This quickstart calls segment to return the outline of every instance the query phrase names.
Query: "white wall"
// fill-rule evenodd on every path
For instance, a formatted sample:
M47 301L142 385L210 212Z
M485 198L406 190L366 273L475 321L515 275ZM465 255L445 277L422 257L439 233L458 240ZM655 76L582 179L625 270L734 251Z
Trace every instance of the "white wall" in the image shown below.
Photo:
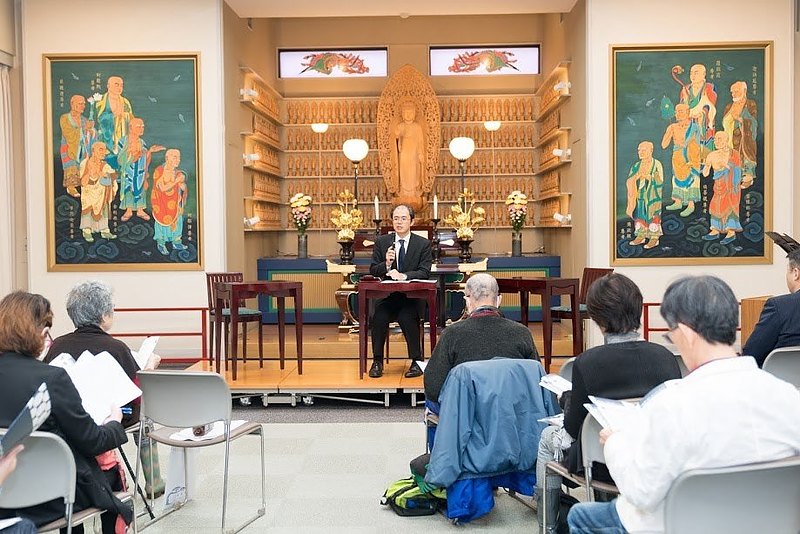
M115 304L119 307L157 307L206 306L205 274L201 271L185 272L124 272L52 273L47 271L45 196L45 164L42 55L50 53L102 53L199 52L201 162L203 197L203 220L202 237L204 268L210 271L225 270L224 244L224 116L222 102L221 0L137 0L133 3L101 0L81 0L80 9L66 8L62 0L26 0L22 5L22 56L24 80L25 158L27 202L29 289L49 297L56 311L55 330L61 333L72 329L63 305L67 291L75 282L91 278L104 280L115 288ZM143 322L140 329L163 321L160 315ZM185 327L199 329L199 320L184 318ZM179 345L199 346L199 341L182 339ZM169 350L161 350L162 355L169 355Z
M15 0L0 0L0 63L11 65L14 56L16 52L15 31L15 10L14 8Z
M587 142L589 149L587 169L587 195L589 202L588 264L595 267L608 266L610 261L610 101L610 45L615 44L643 44L752 41L774 41L772 142L773 206L773 228L791 233L793 218L793 67L794 44L792 0L771 0L768 9L757 6L748 0L711 0L703 3L692 0L673 0L669 3L643 2L639 0L603 0L587 2L587 85L592 96L587 99ZM716 274L730 284L738 298L786 292L784 279L785 255L776 247L773 265L634 267L616 267L617 271L631 277L642 289L646 301L660 301L668 284L681 274Z

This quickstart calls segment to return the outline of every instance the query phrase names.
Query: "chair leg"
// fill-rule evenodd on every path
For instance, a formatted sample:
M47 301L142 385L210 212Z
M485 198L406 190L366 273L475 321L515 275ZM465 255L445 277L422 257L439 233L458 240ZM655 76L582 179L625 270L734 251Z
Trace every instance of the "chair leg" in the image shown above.
M214 348L214 338L215 340L214 331L214 320L213 316L209 313L209 341L210 339L209 348L209 353L210 357L209 362L212 369L213 369L213 365L215 353Z
M222 534L226 533L225 527L226 521L228 490L229 461L230 449L230 421L226 420L224 423L224 430L226 438L225 444L225 448L223 482L223 493L222 516L222 521L221 530Z
M390 330L391 332L390 328L387 332L385 343L385 361L388 365L389 361L389 349L390 343L389 345L390 337Z
M242 351L242 355L244 364L246 364L247 360L247 322L241 323L242 327L242 344L243 346Z
M229 340L230 333L229 330L229 321L223 322L224 336L224 343L225 351L223 357L225 363L224 367L227 372L228 369L228 361L230 353Z
M257 322L258 328L258 341L259 363L259 367L263 369L263 324L261 323L261 319Z

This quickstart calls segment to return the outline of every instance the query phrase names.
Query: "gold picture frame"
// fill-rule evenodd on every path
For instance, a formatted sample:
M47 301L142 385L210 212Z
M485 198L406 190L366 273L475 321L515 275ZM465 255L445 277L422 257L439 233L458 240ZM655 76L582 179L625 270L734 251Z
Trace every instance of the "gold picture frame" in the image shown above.
M43 54L45 130L47 248L49 271L100 271L203 270L202 197L200 130L199 53L161 53L155 54Z
M772 190L773 42L741 42L656 45L614 45L610 46L611 84L611 265L699 265L766 264L772 262L772 245L763 232L772 229Z

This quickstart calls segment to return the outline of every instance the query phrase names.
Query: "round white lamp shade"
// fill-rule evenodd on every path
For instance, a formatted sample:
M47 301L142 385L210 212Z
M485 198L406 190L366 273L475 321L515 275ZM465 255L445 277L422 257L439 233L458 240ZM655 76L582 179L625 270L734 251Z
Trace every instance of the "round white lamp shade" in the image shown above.
M319 134L325 133L328 129L329 125L326 123L312 123L311 126L312 131Z
M485 121L483 124L486 130L492 132L499 130L501 126L501 121Z
M345 155L352 163L357 163L364 159L368 153L369 149L368 143L362 139L348 139L343 144L342 148Z
M449 150L451 155L459 161L465 161L469 159L475 150L475 144L473 139L468 137L456 137L449 142Z

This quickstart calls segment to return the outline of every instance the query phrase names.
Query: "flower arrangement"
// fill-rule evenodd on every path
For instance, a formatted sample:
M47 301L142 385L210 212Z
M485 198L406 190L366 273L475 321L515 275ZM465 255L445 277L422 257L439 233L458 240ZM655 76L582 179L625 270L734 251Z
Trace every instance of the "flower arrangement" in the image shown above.
M355 237L355 230L359 228L363 222L363 215L360 209L357 208L357 202L352 193L346 189L338 195L337 203L339 207L332 210L330 220L338 230L337 237L337 241L353 241Z
M96 103L102 100L102 95L96 92L86 100L90 108L89 113L89 120L91 121L95 120L95 111Z
M303 193L296 193L289 201L291 212L292 221L297 229L297 230L300 235L304 235L311 222L312 210L311 204L312 202L312 197Z
M514 232L519 232L523 228L527 213L527 205L528 201L526 195L520 191L516 190L510 193L506 199L505 203L507 207L512 228Z
M472 193L465 188L464 192L459 194L459 203L450 207L451 213L444 218L445 224L452 226L456 231L456 237L460 240L470 240L474 238L474 232L485 220L485 211L483 207L475 206L475 201Z

